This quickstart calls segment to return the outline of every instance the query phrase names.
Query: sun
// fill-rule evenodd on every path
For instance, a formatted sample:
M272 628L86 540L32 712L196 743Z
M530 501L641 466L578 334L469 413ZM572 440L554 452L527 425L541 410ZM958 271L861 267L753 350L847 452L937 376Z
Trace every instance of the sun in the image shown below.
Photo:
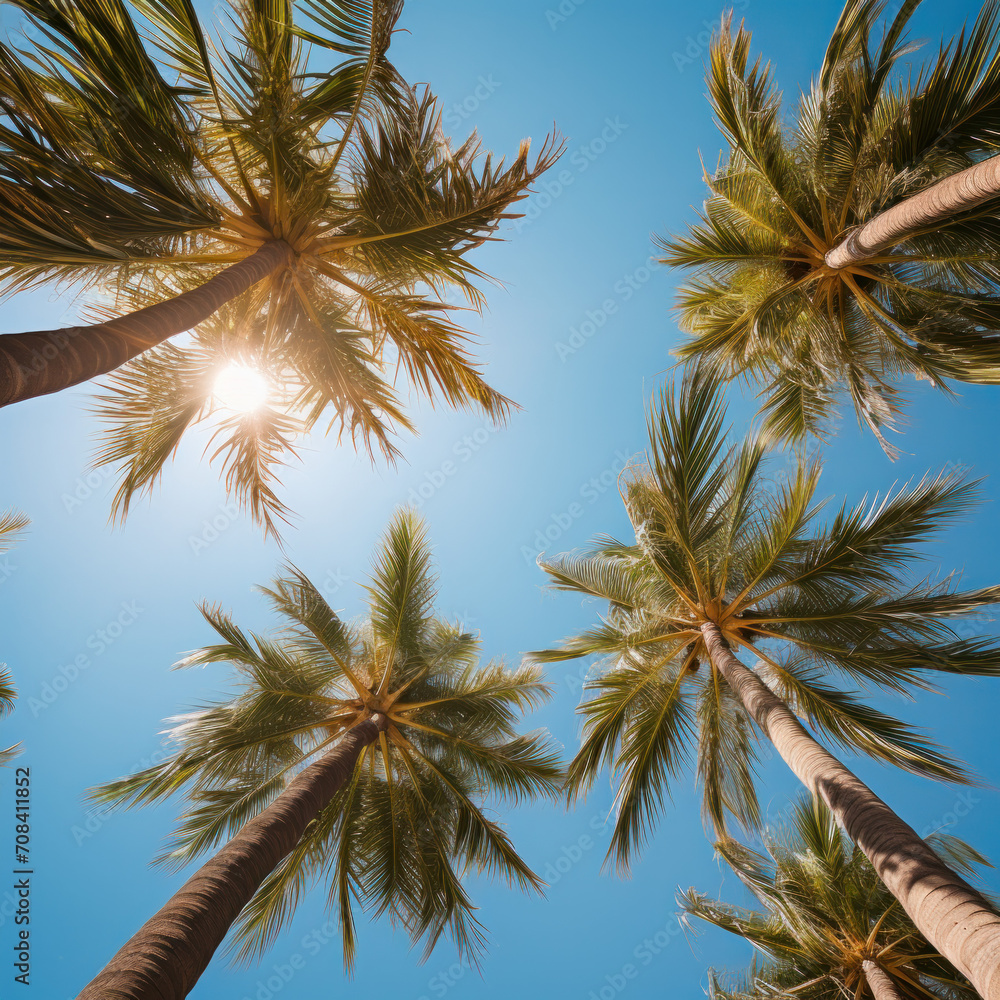
M213 388L213 395L220 404L230 410L241 413L250 413L258 409L266 403L271 393L271 383L261 371L234 361L218 373Z

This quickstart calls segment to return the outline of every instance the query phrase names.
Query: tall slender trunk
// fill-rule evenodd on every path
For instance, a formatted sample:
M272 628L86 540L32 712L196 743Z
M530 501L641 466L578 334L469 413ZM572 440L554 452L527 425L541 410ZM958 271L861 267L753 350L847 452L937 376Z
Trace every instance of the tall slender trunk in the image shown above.
M168 300L98 324L54 330L0 335L0 406L55 392L110 372L152 347L201 323L225 304L291 261L291 249L283 240L274 240L266 243L248 257L228 267L199 287Z
M864 977L875 1000L903 1000L894 982L885 970L876 962L870 959L865 959L862 964Z
M787 764L805 786L825 801L840 824L870 860L880 878L904 908L921 934L969 980L984 1000L1000 1000L1000 916L976 890L946 866L924 841L859 779L808 733L790 708L769 689L760 678L735 657L715 623L706 623L701 628L713 665L720 671Z
M838 269L852 264L857 264L926 227L933 226L1000 196L1000 156L994 156L941 180L884 211L856 229L826 254L825 261L829 267Z
M91 983L83 989L76 1000L181 1000L188 995L231 926L267 876L297 844L310 821L318 815L350 778L362 750L375 741L385 724L384 716L375 716L348 730L331 751L302 771L268 808L250 821L173 895L169 901L125 944Z

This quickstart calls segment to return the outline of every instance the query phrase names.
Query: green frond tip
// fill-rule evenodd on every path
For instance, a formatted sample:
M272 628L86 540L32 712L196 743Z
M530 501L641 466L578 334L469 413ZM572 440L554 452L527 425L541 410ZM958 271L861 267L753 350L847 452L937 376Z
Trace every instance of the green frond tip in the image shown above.
M30 523L29 519L19 512L10 509L0 512L0 555L9 550L18 540L21 533ZM17 692L11 672L0 663L0 717L8 714L13 710L17 696ZM7 764L20 754L20 743L5 749L0 749L0 766Z
M0 716L6 715L13 710L14 705L17 695L12 675L8 669L4 668L0 668Z
M21 534L30 524L30 520L25 515L11 509L0 511L0 553L6 552L16 544Z

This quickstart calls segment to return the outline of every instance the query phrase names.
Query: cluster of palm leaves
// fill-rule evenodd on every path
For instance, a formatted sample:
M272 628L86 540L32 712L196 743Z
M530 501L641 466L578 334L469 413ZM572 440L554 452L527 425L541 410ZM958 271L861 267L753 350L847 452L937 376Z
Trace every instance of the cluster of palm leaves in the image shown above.
M162 863L178 867L226 841L237 843L256 822L273 824L247 844L236 868L242 879L212 869L227 847L208 863L214 879L199 909L184 909L187 889L199 879L198 873L120 952L80 997L143 996L143 981L174 979L172 996L185 997L230 925L218 913L239 914L230 945L239 960L259 958L293 916L297 903L321 876L343 935L345 965L352 968L355 948L354 904L388 917L415 940L424 939L427 954L446 930L462 953L475 960L485 941L462 879L469 870L488 873L524 890L539 890L543 883L518 854L501 825L486 812L488 804L557 794L562 770L547 733L519 734L518 717L549 697L537 667L480 663L480 638L434 613L435 586L425 529L414 511L401 510L393 519L374 557L364 620L349 623L338 616L307 577L293 568L264 591L283 625L271 638L244 632L218 607L203 607L204 615L222 641L189 654L179 666L229 663L240 679L233 696L173 720L170 735L175 751L162 763L103 786L94 795L108 805L143 805L182 792L189 803ZM308 809L282 855L267 861L266 850L298 784L309 789ZM369 733L326 796L318 791L324 765L342 758L345 739L368 725ZM180 969L177 955L195 956Z
M683 234L663 239L664 261L692 271L695 277L680 291L681 324L691 334L680 355L706 363L721 377L761 384L763 427L776 438L794 440L827 431L839 400L846 398L891 453L883 433L900 414L900 377L912 374L946 390L950 381L1000 383L1000 318L995 247L999 235L996 202L967 199L944 212L920 214L918 197L993 155L1000 144L1000 7L988 0L975 24L942 49L926 66L907 66L904 58L914 52L905 30L919 2L906 0L879 34L885 0L860 0L846 4L817 75L787 122L781 94L775 90L770 66L750 57L751 33L725 22L712 48L708 79L711 103L728 147L728 157L707 180L710 192L700 222ZM906 212L913 216L889 244L844 255L831 266L832 252L887 210Z
M692 888L679 896L686 918L693 917L747 940L755 948L755 960L748 969L736 974L710 976L711 995L719 1000L771 1000L788 995L810 1000L871 996L878 1000L974 1000L976 995L965 980L918 933L857 846L845 837L819 799L797 801L787 825L766 831L764 855L729 839L717 844L719 854L763 909L759 911L718 901ZM936 851L956 868L971 876L987 860L959 839L938 834L931 841Z
M346 961L352 964L354 947L352 900L390 915L431 949L444 928L450 929L461 951L476 951L482 939L460 876L469 867L494 873L525 888L539 888L539 880L516 853L500 826L485 815L479 803L485 797L517 799L554 793L560 769L543 735L517 735L516 716L549 696L536 668L479 663L480 638L433 613L435 590L424 528L412 511L396 515L375 555L365 620L343 622L305 575L293 570L264 591L284 625L272 639L245 633L218 607L203 607L204 615L223 641L186 656L181 667L227 662L237 670L241 685L232 698L174 720L170 735L178 751L163 763L103 787L99 799L116 805L153 802L184 789L190 806L163 861L180 866L235 834L251 817L276 798L295 773L336 744L341 735L375 712L384 712L388 724L362 756L349 781L311 823L292 853L271 873L241 915L235 940L241 957L253 957L266 948L291 915L296 901L328 859L329 893L342 922Z
M608 601L608 610L593 627L534 657L542 662L596 656L606 665L587 684L592 697L581 706L585 721L582 747L569 768L569 790L575 795L586 791L607 764L621 780L612 850L624 869L660 812L663 783L694 761L703 788L705 817L723 834L731 813L746 830L759 827L761 813L754 782L760 730L748 709L712 661L702 629L715 623L733 650L749 654L767 685L820 733L842 747L929 777L961 782L968 777L963 767L906 724L865 704L861 692L842 686L844 681L897 694L928 687L934 673L1000 675L1000 644L956 637L948 622L1000 600L1000 587L961 592L951 580L921 580L907 573L925 539L968 511L976 501L977 485L959 472L926 479L821 518L823 504L816 495L822 464L804 457L787 469L769 470L759 438L734 439L727 433L725 404L719 385L694 369L680 387L667 387L649 417L649 464L636 463L626 472L623 500L636 537L632 543L603 538L590 552L538 558L555 587Z
M512 403L485 381L473 357L470 337L456 321L455 293L479 309L483 275L465 254L489 238L560 151L550 138L531 163L527 141L509 165L483 154L475 135L454 146L444 134L433 94L407 85L386 57L402 0L236 0L228 37L216 40L187 0L90 0L13 2L31 32L19 48L0 45L0 291L15 292L57 279L111 293L106 304L90 299L97 329L0 336L0 384L6 363L25 372L34 358L53 380L0 402L55 389L118 368L99 407L109 426L98 460L121 468L116 508L124 514L134 496L150 489L187 430L204 419L210 423L212 457L220 459L230 491L271 531L286 510L276 491L276 468L294 452L295 439L321 423L392 460L399 454L393 435L413 428L406 414L406 390L505 420ZM199 293L211 276L270 253L262 272L221 296L186 340L160 342L142 318L175 310L185 293ZM250 368L270 384L268 398L249 414L221 408L212 389L220 372L231 366Z
M879 33L886 0L848 0L817 76L788 125L768 67L751 59L749 31L725 20L710 52L709 95L729 147L698 225L663 242L666 262L695 271L681 295L687 368L651 405L648 453L625 471L621 486L632 538L600 537L591 550L539 558L554 587L608 603L595 625L515 667L480 661L480 638L438 615L427 533L414 511L398 511L375 553L364 619L346 622L294 566L263 591L282 624L271 636L243 630L219 606L202 609L221 641L187 656L180 665L231 664L239 681L231 695L171 720L169 758L93 792L104 805L138 806L181 795L187 803L161 864L178 867L211 855L83 991L80 1000L186 997L224 939L239 961L260 958L316 882L324 883L352 967L357 908L388 918L429 952L444 933L473 957L485 941L463 878L474 870L535 891L543 885L490 812L490 803L585 793L608 771L618 791L608 859L626 872L655 829L674 781L693 768L720 854L765 909L747 911L689 891L684 911L742 936L764 956L740 977L710 979L714 996L732 998L1000 1000L1000 913L971 882L982 855L949 837L924 840L829 750L830 746L934 779L968 783L974 776L927 734L869 704L871 694L928 691L940 675L1000 676L1000 642L961 635L955 624L1000 600L1000 586L963 590L953 577L922 577L914 566L927 539L976 505L980 486L963 472L940 473L830 512L817 494L822 463L801 453L781 461L768 447L825 432L844 394L883 444L900 411L899 377L1000 383L995 149L1000 143L1000 2L988 0L976 22L916 72L905 32L918 0L905 0ZM229 490L270 533L287 513L277 489L278 468L321 420L392 461L409 391L504 419L513 403L483 377L449 295L481 308L483 275L465 255L495 235L560 147L548 138L532 163L526 143L510 165L444 137L434 96L405 84L387 56L402 0L234 0L232 32L216 39L185 0L12 0L26 32L18 44L0 45L0 291L17 292L59 278L90 292L87 326L0 336L0 406L114 372L98 403L108 430L98 460L120 467L117 513L152 487L189 429L205 420ZM540 663L590 657L581 746L565 770L546 733L521 733L521 716L548 696ZM732 820L749 837L764 831L757 767L763 743L773 747L810 792L785 835L763 833L767 857L735 841ZM762 430L739 440L727 429L724 383L736 377L763 383ZM263 397L245 410L220 398L220 373L254 374ZM12 706L9 676L0 673L0 712ZM0 539L27 522L0 517Z
M586 793L602 773L611 772L617 813L607 859L626 871L654 829L673 783L691 766L702 788L705 818L721 839L720 854L769 908L767 916L747 915L689 895L688 909L746 937L769 956L729 989L713 983L721 998L858 995L875 990L861 966L868 959L916 986L876 995L879 1000L925 995L929 981L946 983L942 996L996 996L995 907L967 878L974 853L948 841L924 841L826 748L829 744L924 776L958 782L971 780L966 768L920 731L868 704L865 694L877 690L898 695L933 687L934 675L1000 675L1000 646L995 639L963 637L955 621L1000 601L1000 588L961 590L953 577L926 578L913 571L921 543L975 504L978 485L962 473L941 474L827 513L816 496L820 464L804 456L778 463L755 435L739 440L728 431L722 386L701 368L664 390L649 414L649 453L626 469L621 492L635 539L600 538L590 551L538 557L553 586L608 603L593 626L532 657L536 661L594 658L584 693L582 745L568 766L566 790L571 799ZM762 860L731 838L730 816L749 834L758 834L764 824L757 789L760 745L768 741L814 796L797 817L809 864L775 854L777 874L766 877ZM803 915L814 914L844 954L834 954ZM867 886L866 907L846 891L849 877ZM899 960L881 947L906 928ZM815 876L812 900L794 879ZM855 841L849 851L834 821ZM962 934L951 934L957 920L967 920Z
M710 983L717 997L872 996L880 1000L934 996L1000 996L1000 921L993 903L967 881L976 852L955 842L925 842L817 739L938 779L968 780L962 768L922 734L863 703L860 691L928 688L934 672L995 675L1000 667L995 640L961 638L952 621L1000 599L997 587L961 592L950 578L922 578L912 571L916 544L967 509L977 489L962 473L931 477L830 515L814 499L820 463L799 456L776 476L762 475L766 446L825 436L845 399L893 458L885 430L895 429L902 411L901 377L914 376L950 393L952 381L1000 384L1000 320L996 245L1000 175L1000 4L985 2L976 21L921 64L905 32L920 0L904 0L883 24L883 0L850 0L838 20L819 71L789 115L767 64L751 56L751 33L725 16L711 48L707 75L710 101L727 145L697 225L661 241L664 262L692 272L679 297L686 374L652 409L648 461L629 470L622 492L635 543L605 539L593 551L539 560L558 586L609 601L602 622L540 658L599 655L584 705L584 743L569 769L569 794L583 793L606 767L618 784L618 816L610 854L624 867L652 829L668 785L690 761L703 787L706 816L722 839L719 852L765 907L765 913L741 911L690 893L687 910L748 939L765 959L738 978ZM767 839L771 862L730 839L728 815L752 833L762 826L756 788L756 745L766 737L813 795L788 843ZM760 431L742 442L726 438L720 385L736 378L759 387Z

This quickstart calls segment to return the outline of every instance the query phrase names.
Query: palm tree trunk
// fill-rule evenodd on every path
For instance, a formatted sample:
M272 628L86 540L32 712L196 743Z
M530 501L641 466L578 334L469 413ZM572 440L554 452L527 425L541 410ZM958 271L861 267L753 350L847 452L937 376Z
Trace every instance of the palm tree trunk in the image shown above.
M864 977L875 1000L903 1000L892 979L884 969L876 962L866 958L862 964Z
M925 227L933 227L1000 195L1000 156L994 156L945 178L877 215L869 221L856 229L845 239L826 254L825 261L829 267L837 269L862 262L887 247L897 243Z
M982 895L945 865L917 834L848 769L809 734L792 711L758 677L734 656L717 625L706 622L701 629L712 661L796 776L828 805L840 825L868 857L882 881L901 904L923 936L969 980L984 1000L1000 1000L1000 916Z
M249 822L181 887L161 909L145 923L76 999L82 1000L183 1000L193 987L236 918L265 879L300 840L309 822L317 816L349 779L364 748L376 741L386 719L377 715L350 729L330 752L303 770L268 808Z
M283 240L274 240L263 244L257 251L213 277L197 288L165 301L104 323L46 331L0 335L0 406L55 392L110 372L152 347L201 323L222 306L291 261L291 249Z

